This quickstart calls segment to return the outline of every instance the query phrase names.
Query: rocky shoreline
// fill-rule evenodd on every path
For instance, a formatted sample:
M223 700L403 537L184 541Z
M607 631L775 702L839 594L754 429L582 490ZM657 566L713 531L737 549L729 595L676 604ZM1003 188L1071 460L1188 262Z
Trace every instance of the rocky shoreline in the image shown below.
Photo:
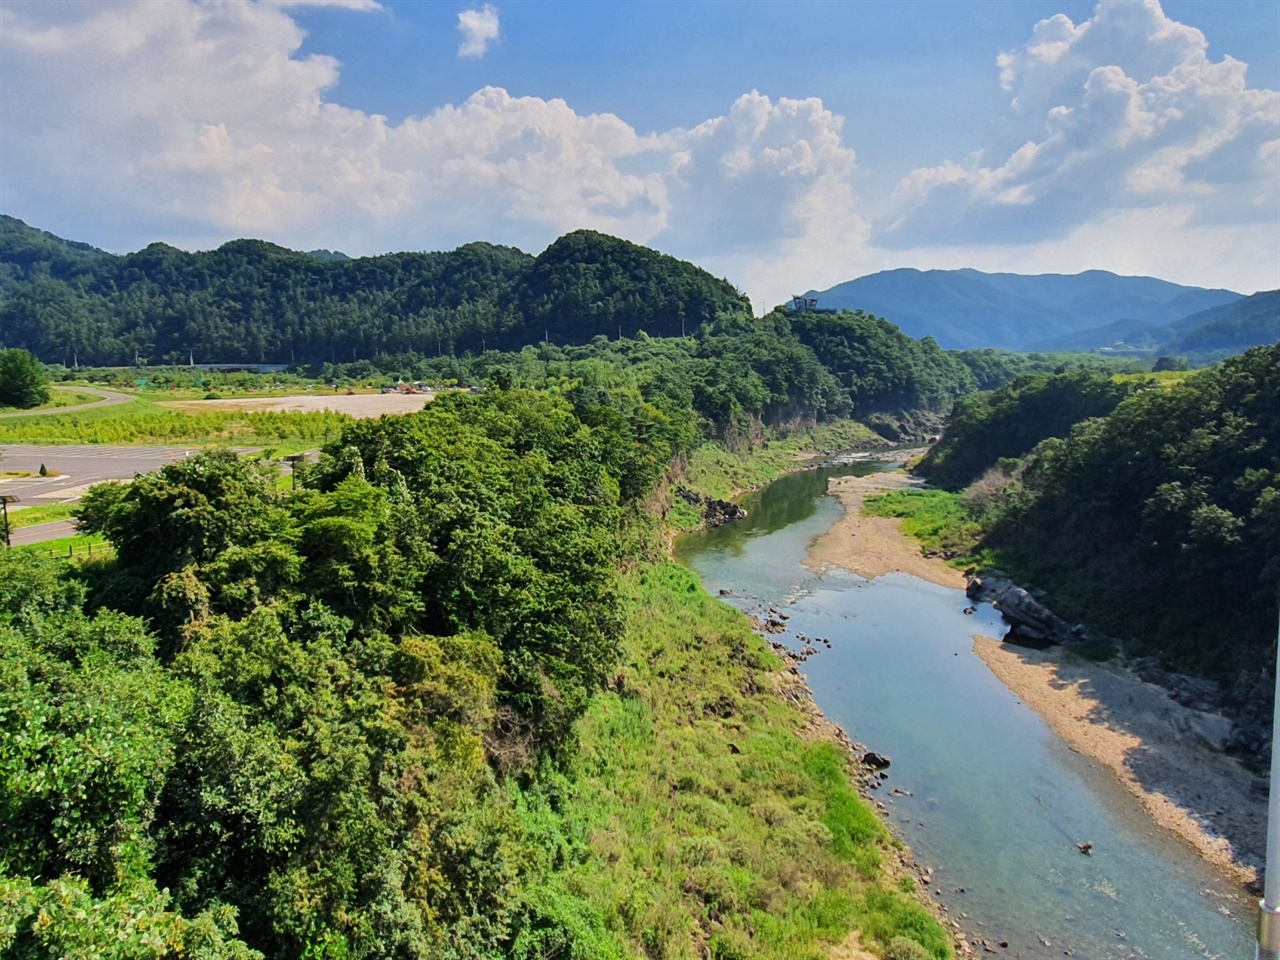
M1232 723L1220 713L1221 703L1203 683L1159 670L1152 664L1139 661L1135 670L1088 661L1073 654L1072 646L1088 636L1083 627L1066 623L1025 590L1001 575L967 578L938 558L922 556L918 544L900 532L898 520L863 516L861 503L867 495L920 482L899 473L834 479L829 487L845 509L845 517L811 547L808 562L816 566L838 566L868 578L902 571L942 585L966 590L971 600L992 600L1010 625L1009 642L975 637L975 649L1000 680L1042 717L1073 748L1101 762L1135 796L1155 822L1194 848L1206 860L1250 891L1258 889L1265 847L1266 791L1263 783L1223 750L1236 736Z
M831 646L831 642L822 638L799 638L807 644L799 652L766 636L772 631L767 625L777 621L751 616L752 624L782 661L782 668L771 675L775 694L799 711L806 720L800 736L813 740L825 740L837 744L847 755L852 776L851 781L861 798L873 808L886 827L901 845L885 852L893 854L893 872L898 877L909 877L914 881L917 898L931 910L952 933L953 946L959 956L972 957L981 952L991 953L1007 943L978 936L965 930L960 920L951 916L943 903L926 895L933 883L934 870L919 863L901 837L889 816L888 804L897 796L912 796L911 792L889 784L891 758L852 739L843 728L828 719L817 705L810 687L799 666L818 651L813 641Z

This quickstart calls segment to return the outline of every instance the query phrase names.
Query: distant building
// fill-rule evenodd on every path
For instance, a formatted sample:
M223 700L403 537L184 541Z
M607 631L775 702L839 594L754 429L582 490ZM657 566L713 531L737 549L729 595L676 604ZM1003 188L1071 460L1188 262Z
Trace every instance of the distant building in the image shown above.
M191 363L190 366L202 369L221 372L235 372L242 371L256 373L275 373L282 372L290 368L291 364L245 363Z
M799 295L794 295L788 306L792 313L810 313L833 314L838 312L834 309L818 307L818 298Z

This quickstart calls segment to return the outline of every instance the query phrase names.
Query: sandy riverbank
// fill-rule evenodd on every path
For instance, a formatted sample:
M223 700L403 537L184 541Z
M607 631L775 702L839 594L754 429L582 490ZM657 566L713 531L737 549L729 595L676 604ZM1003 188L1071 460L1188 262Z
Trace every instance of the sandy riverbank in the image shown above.
M1036 712L1074 749L1099 761L1140 801L1153 820L1191 845L1203 858L1244 884L1256 879L1266 845L1267 802L1250 791L1252 776L1234 759L1210 747L1197 731L1205 728L1206 715L1174 702L1162 688L1144 682L1125 670L1105 664L1073 661L1063 648L1035 651L976 636L973 648L1003 683Z
M963 589L966 584L962 574L941 561L922 556L917 544L899 532L900 520L863 515L862 506L865 497L907 486L918 486L920 482L901 473L876 473L864 477L848 476L832 479L828 489L842 504L844 511L842 519L810 547L806 563L810 568L841 567L869 579L893 572L903 572L945 586Z
M1252 775L1235 760L1208 746L1197 731L1210 729L1213 719L1175 703L1163 690L1113 666L1065 659L1061 648L1038 652L975 636L975 650L1003 683L1040 715L1074 749L1102 763L1140 801L1154 821L1191 845L1208 861L1244 884L1257 878L1265 847L1266 801L1249 791ZM806 563L815 568L837 566L871 579L892 572L903 572L946 586L964 589L964 576L940 560L922 556L917 543L899 532L899 520L864 516L861 507L866 496L918 482L902 474L883 473L864 477L843 477L831 481L830 489L844 507L844 518L811 546Z

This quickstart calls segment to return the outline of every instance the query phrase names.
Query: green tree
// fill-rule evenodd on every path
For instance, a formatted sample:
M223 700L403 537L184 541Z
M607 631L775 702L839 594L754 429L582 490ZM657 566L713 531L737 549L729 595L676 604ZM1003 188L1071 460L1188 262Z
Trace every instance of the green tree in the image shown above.
M26 349L0 350L0 405L16 407L26 409L47 403L50 397L46 371L41 363Z

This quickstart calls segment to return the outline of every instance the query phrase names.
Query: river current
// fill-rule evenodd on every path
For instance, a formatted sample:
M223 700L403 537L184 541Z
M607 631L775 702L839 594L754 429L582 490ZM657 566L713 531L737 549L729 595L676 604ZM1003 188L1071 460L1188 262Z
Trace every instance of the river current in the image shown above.
M731 591L725 600L752 614L775 608L789 614L787 633L776 638L799 647L799 635L832 641L803 665L818 706L856 740L892 758L889 778L878 792L889 820L923 866L934 869L930 892L971 935L992 944L998 955L1016 960L1071 957L1104 960L1217 958L1231 960L1253 957L1253 906L1245 895L1179 842L1158 829L1105 768L1068 748L1035 713L1001 684L972 650L972 635L1003 636L998 613L985 604L966 616L964 593L899 573L869 581L842 571L814 572L803 565L808 545L838 521L842 507L825 492L830 476L881 469L866 463L787 475L745 500L747 519L680 538L678 557L698 572L708 592ZM1093 844L1086 856L1076 844Z

